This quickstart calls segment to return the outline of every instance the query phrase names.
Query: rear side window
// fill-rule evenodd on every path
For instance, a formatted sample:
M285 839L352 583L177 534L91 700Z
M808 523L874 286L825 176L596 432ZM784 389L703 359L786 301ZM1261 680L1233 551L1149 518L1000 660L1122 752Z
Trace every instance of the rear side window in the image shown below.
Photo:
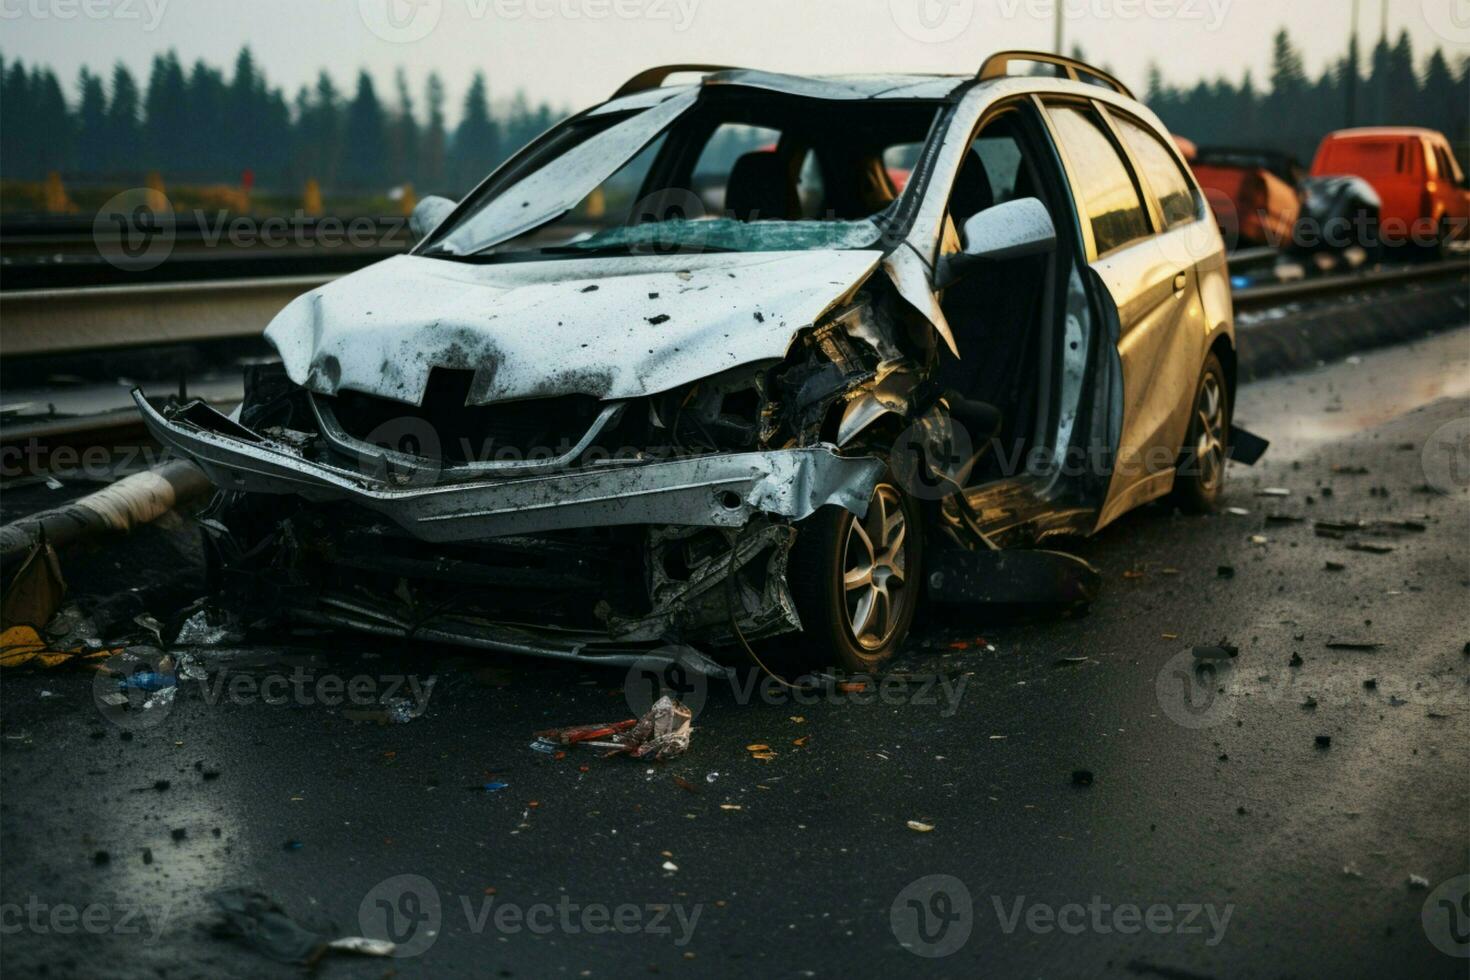
M1125 116L1114 114L1120 133L1138 164L1150 188L1157 197L1165 228L1172 229L1193 221L1197 216L1197 203L1190 183L1181 170L1170 152L1156 136L1141 125Z
M1461 183L1461 173L1455 161L1449 151L1444 146L1438 146L1435 150L1441 179L1457 185Z
M1130 171L1096 116L1088 110L1064 105L1049 106L1049 113L1070 164L1070 174L1085 208L1099 256L1150 234L1150 228L1141 196Z

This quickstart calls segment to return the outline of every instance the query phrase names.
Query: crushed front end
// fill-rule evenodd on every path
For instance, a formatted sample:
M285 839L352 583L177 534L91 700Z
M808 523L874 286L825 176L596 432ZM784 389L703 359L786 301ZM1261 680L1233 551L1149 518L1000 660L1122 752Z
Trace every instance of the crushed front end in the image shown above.
M480 405L470 403L474 371L435 367L418 405L342 389L329 396L293 382L278 363L249 368L245 402L233 418L195 402L158 410L138 391L134 399L152 435L167 448L197 462L221 490L203 520L216 556L221 596L248 614L281 616L296 622L553 657L628 665L672 645L722 646L800 630L802 624L787 583L787 560L802 521L827 506L862 514L887 466L885 446L860 434L894 407L875 407L875 395L916 368L865 296L859 296L795 338L785 358L731 369L663 392L611 400L573 392Z

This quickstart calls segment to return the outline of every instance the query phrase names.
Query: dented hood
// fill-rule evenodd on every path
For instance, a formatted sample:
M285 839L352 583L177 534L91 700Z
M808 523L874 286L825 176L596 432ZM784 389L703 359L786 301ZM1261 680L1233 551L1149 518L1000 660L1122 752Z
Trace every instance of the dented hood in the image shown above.
M614 400L660 392L737 366L784 357L794 336L861 285L882 257L877 250L806 251L574 259L479 265L414 256L398 256L344 277L295 299L272 321L265 334L279 352L291 380L323 395L347 389L416 405L422 401L430 371L436 367L474 370L470 404L578 393Z

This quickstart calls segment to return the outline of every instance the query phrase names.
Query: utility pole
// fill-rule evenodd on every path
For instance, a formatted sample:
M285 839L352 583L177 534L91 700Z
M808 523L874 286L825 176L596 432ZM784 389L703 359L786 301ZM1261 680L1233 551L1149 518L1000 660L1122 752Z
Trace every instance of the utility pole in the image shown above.
M1380 79L1375 87L1377 91L1377 112L1380 122L1385 120L1387 113L1387 56L1389 49L1389 0L1382 0L1381 13L1381 31L1380 38L1384 55L1384 77Z
M1058 0L1055 4L1054 47L1055 55L1064 56L1063 41L1063 33L1065 10L1065 4L1062 0Z
M1358 44L1360 0L1352 0L1350 36L1346 63L1343 78L1346 102L1345 111L1345 125L1349 127L1355 125L1357 94L1359 82L1359 51Z

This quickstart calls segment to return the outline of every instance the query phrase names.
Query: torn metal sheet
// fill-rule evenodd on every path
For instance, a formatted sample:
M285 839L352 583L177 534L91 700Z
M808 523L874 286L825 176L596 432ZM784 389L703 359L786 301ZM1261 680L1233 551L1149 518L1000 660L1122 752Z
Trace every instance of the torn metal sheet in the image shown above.
M606 633L533 627L498 623L443 612L424 622L412 622L376 604L333 596L324 596L316 606L285 609L290 618L305 623L344 627L366 633L535 656L546 659L591 663L625 668L657 662L677 663L689 672L720 679L728 678L730 670L689 647L663 647L651 650L633 644L614 642Z
M341 278L294 300L272 322L265 335L279 352L291 381L325 396L347 389L413 405L421 404L433 368L475 370L470 405L578 393L613 400L661 392L734 367L783 358L796 335L849 295L875 268L882 254L871 250L818 250L780 253L730 253L578 259L482 266L400 255Z
M883 269L894 284L900 296L932 325L955 357L963 357L941 305L941 297L936 293L932 284L930 268L910 244L906 243L884 256Z
M613 620L608 624L613 638L623 641L651 641L670 636L696 636L716 644L736 642L735 625L747 641L802 628L786 579L787 560L796 532L786 524L739 531L732 550L714 553L689 571L687 577L677 581L667 573L664 552L680 543L691 533L684 529L653 529L650 548L651 596L655 608L647 615L631 620ZM748 569L757 574L743 575ZM761 582L759 587L747 579Z
M135 391L135 401L151 434L162 444L197 462L220 487L273 494L293 493L315 501L350 500L383 514L414 536L426 541L460 541L573 527L654 524L741 527L757 512L799 520L832 503L861 515L885 464L871 457L846 458L825 447L708 455L624 465L589 466L551 474L396 489L358 472L308 460L292 447L262 439L259 443L165 418Z
M476 211L468 213L438 246L455 255L483 250L527 232L569 211L695 104L698 93L692 91L678 95L657 106L620 121L574 145L558 157L503 190Z

